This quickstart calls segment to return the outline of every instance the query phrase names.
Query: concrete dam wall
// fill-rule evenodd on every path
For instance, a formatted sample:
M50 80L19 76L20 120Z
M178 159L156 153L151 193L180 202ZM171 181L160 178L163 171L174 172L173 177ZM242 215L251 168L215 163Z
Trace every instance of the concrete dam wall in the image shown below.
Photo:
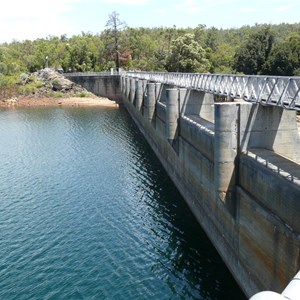
M296 122L296 112L276 107L265 107L257 104L245 103L214 103L213 95L195 90L188 90L122 76L121 81L122 97L125 106L153 149L174 182L241 287L248 297L262 290L272 290L280 293L300 268L300 206L299 135Z
M122 96L120 92L121 91L120 82L120 75L108 75L110 74L105 75L101 74L96 76L88 73L82 73L81 77L74 73L65 73L64 76L87 89L89 91L100 97L106 97L119 103L122 101Z

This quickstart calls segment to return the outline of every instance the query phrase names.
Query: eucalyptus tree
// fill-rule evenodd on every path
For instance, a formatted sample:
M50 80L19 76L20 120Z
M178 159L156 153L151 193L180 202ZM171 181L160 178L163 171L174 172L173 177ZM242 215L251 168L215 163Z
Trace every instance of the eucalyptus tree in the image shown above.
M287 37L286 41L275 46L271 52L269 58L265 64L263 70L264 73L269 75L288 76L300 76L300 33L294 32Z
M241 72L252 75L261 74L263 67L269 56L273 46L274 42L274 34L272 31L270 26L262 26L262 28L258 28L256 32L251 33L245 41L237 50L235 57L234 68L235 66L236 71Z
M113 11L109 16L109 18L106 24L106 27L108 27L108 33L113 37L114 41L114 47L115 61L116 69L119 70L120 66L120 61L119 42L120 32L126 25L126 23L125 22L120 20L119 15L116 11Z
M189 33L183 35L172 41L170 54L167 59L166 68L168 71L175 72L208 72L210 68L210 64L207 58L207 54L205 50L201 47L199 43L194 40L194 35Z

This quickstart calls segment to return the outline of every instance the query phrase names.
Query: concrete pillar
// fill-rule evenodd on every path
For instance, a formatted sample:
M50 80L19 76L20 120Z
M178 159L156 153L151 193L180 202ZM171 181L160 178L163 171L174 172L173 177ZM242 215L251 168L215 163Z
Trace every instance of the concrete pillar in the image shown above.
M150 123L152 122L154 118L155 106L155 83L147 83L146 88L146 94L144 100L144 116Z
M182 115L183 115L183 109L186 98L188 94L188 90L185 88L180 88L179 91L179 114Z
M167 89L166 92L166 136L167 140L171 141L175 140L178 136L178 128L179 108L179 102L178 104L179 97L179 93L178 89Z
M126 86L126 79L124 75L122 75L121 78L121 92L122 96L125 96Z
M128 77L125 78L125 84L126 82L125 87L125 100L128 101L129 101L130 87L130 78Z
M155 86L155 96L156 102L159 101L160 97L161 97L162 89L163 84L161 83L156 83Z
M135 102L135 106L138 111L141 111L143 99L144 92L143 81L141 80L137 80L136 83L136 87Z
M142 80L143 84L142 83L143 89L143 98L145 98L147 89L148 80Z
M136 79L134 78L130 78L130 85L129 100L130 103L134 104L135 100L136 86Z
M238 146L239 142L238 138L239 124L239 105L235 103L215 103L215 129L214 152L214 180L215 184L216 198L222 201L229 209L234 214L234 196L236 177L236 169L235 162L238 152Z

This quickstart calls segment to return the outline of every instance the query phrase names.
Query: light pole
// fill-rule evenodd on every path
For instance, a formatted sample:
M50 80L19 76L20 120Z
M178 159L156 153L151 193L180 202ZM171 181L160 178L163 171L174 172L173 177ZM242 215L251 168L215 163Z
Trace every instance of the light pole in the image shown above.
M45 64L45 68L48 68L48 56L46 56L45 59L46 63Z

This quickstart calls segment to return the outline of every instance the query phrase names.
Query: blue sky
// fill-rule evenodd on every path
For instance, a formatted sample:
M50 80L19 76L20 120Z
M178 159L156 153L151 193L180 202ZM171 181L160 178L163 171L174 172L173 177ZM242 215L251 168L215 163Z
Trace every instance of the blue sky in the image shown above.
M163 0L46 0L8 0L1 2L0 33L0 42L10 42L14 39L19 40L42 38L51 35L59 36L66 33L68 37L83 32L98 33L104 29L109 16L114 10L118 13L121 20L126 22L129 27L170 27L174 25L178 28L185 27L195 27L199 24L204 24L208 27L214 26L218 28L236 28L246 25L251 25L265 23L271 24L300 22L300 0Z

